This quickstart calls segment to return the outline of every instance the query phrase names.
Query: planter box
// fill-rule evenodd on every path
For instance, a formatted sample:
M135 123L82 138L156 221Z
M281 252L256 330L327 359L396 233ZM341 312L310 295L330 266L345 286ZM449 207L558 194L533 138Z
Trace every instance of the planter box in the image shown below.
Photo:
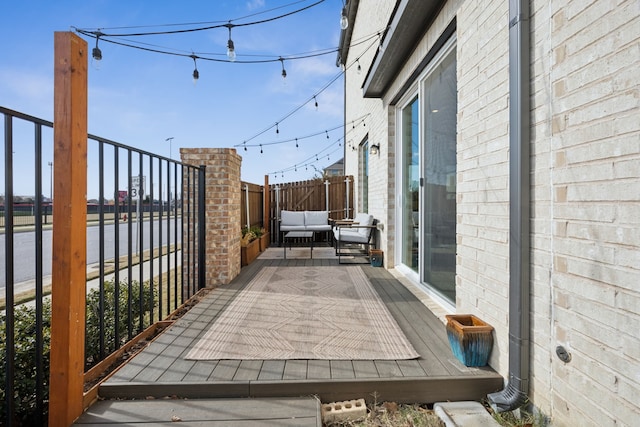
M447 321L446 329L450 345L453 353L456 358L466 366L471 367L485 366L487 362L492 349L493 341L493 327L473 315L465 314L458 315L446 315Z
M370 262L372 266L377 267L381 267L383 264L383 251L379 249L371 249L370 252Z
M270 233L266 232L258 239L259 241L259 247L260 253L264 251L269 247L270 243Z
M241 246L241 266L247 266L256 259L260 252L259 238L251 242L246 246Z

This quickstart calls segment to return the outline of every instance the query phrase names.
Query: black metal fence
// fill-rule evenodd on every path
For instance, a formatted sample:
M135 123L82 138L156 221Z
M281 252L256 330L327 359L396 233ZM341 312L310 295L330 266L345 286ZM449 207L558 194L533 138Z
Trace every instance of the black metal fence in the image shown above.
M204 204L203 169L171 159L88 134L88 198L98 202L88 204L88 223L76 225L87 228L87 288L86 369L96 364L153 323L166 318L204 285L203 261L198 260L203 254L204 216L200 209ZM1 157L4 165L0 217L0 356L0 425L46 425L48 392L49 304L51 265L51 228L45 225L54 223L49 206L56 201L53 193L53 123L0 107L4 137ZM32 203L14 202L31 196Z

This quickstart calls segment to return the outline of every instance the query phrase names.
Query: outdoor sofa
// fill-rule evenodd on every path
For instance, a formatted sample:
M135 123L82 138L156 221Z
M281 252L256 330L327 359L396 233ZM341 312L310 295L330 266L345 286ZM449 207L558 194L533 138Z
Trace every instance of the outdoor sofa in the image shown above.
M327 232L331 231L331 226L329 222L329 215L328 211L292 211L282 210L280 218L279 231L283 233L286 233L290 231L300 231Z

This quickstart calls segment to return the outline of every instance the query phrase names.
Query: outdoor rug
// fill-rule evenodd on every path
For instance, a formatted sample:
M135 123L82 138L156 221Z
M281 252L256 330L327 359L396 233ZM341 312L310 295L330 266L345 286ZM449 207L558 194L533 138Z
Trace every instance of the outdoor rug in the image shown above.
M321 359L326 360L390 360L411 359L419 356L383 303L360 267L264 267L229 305L187 355L186 359L197 360L240 359L251 360Z

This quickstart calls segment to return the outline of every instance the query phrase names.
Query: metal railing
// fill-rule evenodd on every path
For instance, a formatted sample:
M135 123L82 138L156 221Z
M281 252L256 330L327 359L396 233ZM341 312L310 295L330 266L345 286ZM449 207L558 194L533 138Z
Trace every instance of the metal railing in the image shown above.
M87 189L89 198L95 198L98 202L88 204L88 222L77 227L87 227L87 283L86 368L96 364L153 323L165 319L204 285L204 212L204 169L88 134L88 170ZM49 342L48 294L51 290L51 224L56 225L49 206L56 201L53 193L53 123L1 107L3 131L4 192L1 203L0 244L0 302L4 307L0 315L0 425L29 424L44 425L47 414ZM21 203L14 203L17 191L34 199L28 209ZM22 374L29 375L26 389ZM29 342L27 355L22 339ZM47 201L43 193L46 188L50 193ZM23 405L31 407L30 413L25 413Z

